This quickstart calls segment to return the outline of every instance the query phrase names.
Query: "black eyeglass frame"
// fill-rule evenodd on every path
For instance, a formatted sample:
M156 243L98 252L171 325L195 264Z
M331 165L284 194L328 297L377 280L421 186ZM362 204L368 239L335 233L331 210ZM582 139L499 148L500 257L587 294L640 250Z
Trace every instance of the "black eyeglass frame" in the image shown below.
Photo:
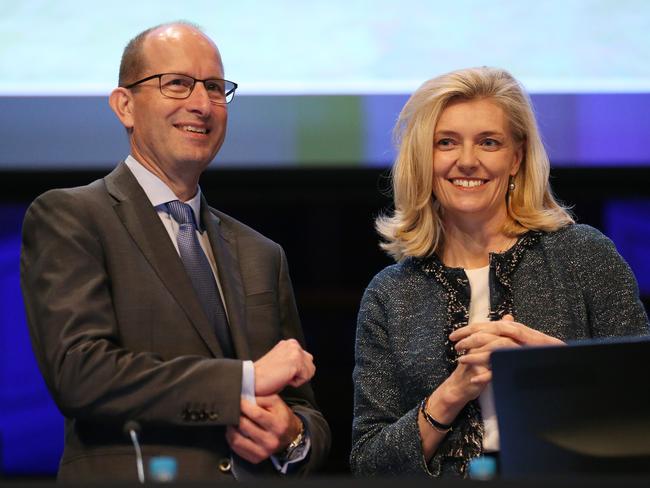
M123 87L123 88L130 89L140 84L153 79L158 78L159 89L161 94L166 97L176 99L186 99L190 97L196 85L196 82L202 82L205 88L205 82L210 81L215 81L228 83L232 84L232 88L224 92L224 103L211 99L211 102L222 105L229 104L234 98L235 92L238 87L238 84L229 80L216 78L198 79L188 75L180 73L159 73L144 78ZM163 92L161 78L166 75L176 75L185 77L193 80L192 86L186 96L171 96ZM230 93L233 96L228 100Z

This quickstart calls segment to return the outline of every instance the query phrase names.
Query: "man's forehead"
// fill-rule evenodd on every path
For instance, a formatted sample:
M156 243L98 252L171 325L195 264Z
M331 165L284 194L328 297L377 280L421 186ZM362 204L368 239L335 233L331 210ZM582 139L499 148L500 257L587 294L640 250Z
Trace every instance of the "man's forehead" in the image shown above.
M204 42L211 45L216 48L214 42L205 34L198 29L189 25L177 24L170 24L161 26L153 30L148 34L147 38L153 40L187 41Z
M206 35L197 29L190 26L173 24L159 27L149 33L143 43L143 57L147 65L163 63L168 59L170 53L181 53L186 52L189 59L189 54L200 52L204 53L203 59L207 62L213 60L218 62L222 70L222 63L219 51L215 43Z
M209 37L202 32L189 26L179 25L161 26L150 32L145 40L145 45L154 46L199 46L212 49L218 52L217 46Z

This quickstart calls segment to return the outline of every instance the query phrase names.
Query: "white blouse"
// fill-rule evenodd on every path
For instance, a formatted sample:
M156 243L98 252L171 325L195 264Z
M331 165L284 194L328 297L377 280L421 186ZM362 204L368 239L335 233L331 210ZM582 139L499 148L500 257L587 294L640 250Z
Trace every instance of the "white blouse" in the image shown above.
M489 321L490 298L489 291L489 265L482 268L464 270L469 280L471 291L469 317L469 323L478 322L485 322ZM484 427L483 446L484 451L491 452L499 450L499 434L493 394L492 384L490 382L478 398L481 410Z

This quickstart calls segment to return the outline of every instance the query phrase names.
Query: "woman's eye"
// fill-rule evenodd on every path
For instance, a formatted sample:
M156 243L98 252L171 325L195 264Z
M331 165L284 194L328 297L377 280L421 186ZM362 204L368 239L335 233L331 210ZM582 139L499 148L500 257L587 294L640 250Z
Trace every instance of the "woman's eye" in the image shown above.
M488 148L496 148L500 146L500 142L494 139L490 138L487 138L482 141L481 140L481 145Z
M454 143L453 139L447 138L442 138L437 141L436 145L439 147L443 148L447 148L451 147L455 144Z

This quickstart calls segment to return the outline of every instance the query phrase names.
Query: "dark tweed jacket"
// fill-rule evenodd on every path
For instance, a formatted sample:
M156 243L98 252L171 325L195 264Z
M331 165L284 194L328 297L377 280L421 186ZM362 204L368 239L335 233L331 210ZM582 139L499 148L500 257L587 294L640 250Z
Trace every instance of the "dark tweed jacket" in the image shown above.
M467 459L459 461L449 454L467 442L467 429L459 425L447 436L430 462L426 464L422 453L417 420L418 403L445 380L450 371L446 340L452 326L454 310L450 310L450 294L433 272L437 268L461 293L461 301L469 303L469 286L463 269L446 268L435 257L427 259L409 259L384 269L369 284L360 307L356 340L356 363L353 375L355 395L351 465L353 472L360 476L425 475L439 476L463 474ZM617 252L612 242L597 230L585 225L571 225L556 232L538 233L523 246L524 237L507 253L490 255L490 278L491 312L501 307L501 314L511 310L517 321L565 341L586 338L647 334L649 330L647 315L639 299L637 283L629 267ZM457 423L469 422L468 417L460 415ZM496 272L508 268L504 274Z

